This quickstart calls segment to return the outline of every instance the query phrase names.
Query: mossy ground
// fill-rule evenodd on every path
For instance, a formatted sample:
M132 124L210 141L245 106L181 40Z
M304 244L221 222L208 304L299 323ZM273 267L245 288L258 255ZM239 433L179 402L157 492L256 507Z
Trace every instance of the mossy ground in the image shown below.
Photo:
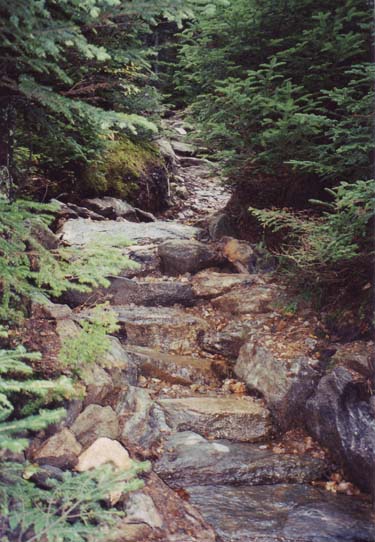
M90 194L99 195L109 195L121 198L128 198L138 191L143 180L153 169L162 167L162 161L155 146L151 143L139 142L132 141L128 138L122 138L111 142L102 157L88 167L84 174L84 179L85 191Z

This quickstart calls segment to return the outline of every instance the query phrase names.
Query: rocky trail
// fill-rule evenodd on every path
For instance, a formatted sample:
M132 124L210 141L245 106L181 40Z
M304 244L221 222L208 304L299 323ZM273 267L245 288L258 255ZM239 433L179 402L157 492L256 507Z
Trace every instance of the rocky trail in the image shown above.
M298 312L288 309L287 290L272 272L272 263L246 243L235 239L223 211L230 194L222 185L217 170L185 141L186 131L179 119L170 124L175 172L171 205L165 214L157 219L144 215L129 219L123 207L110 198L86 202L87 217L64 218L58 232L64 243L81 247L91 242L124 236L134 244L123 249L138 266L111 278L111 286L88 295L69 292L60 304L34 310L34 330L45 320L52 323L52 334L60 339L76 334L82 319L90 318L93 302L109 300L121 327L105 360L85 368L86 399L71 402L67 420L51 434L41 434L32 447L29 455L46 469L78 468L83 459L120 453L113 448L114 440L135 459L150 459L153 471L144 474L145 488L125 496L122 505L128 514L111 540L134 542L375 542L375 524L369 500L351 481L367 491L375 441L374 420L370 404L358 399L357 383L363 376L372 342L359 341L345 345L336 344L326 360L326 344L318 333L324 331L317 315L307 306ZM44 347L44 357L54 357L53 345ZM342 471L339 459L353 468Z

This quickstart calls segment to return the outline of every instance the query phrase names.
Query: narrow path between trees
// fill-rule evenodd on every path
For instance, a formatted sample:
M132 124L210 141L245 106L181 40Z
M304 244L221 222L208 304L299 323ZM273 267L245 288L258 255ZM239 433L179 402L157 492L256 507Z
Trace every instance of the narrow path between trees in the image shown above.
M64 299L76 309L68 317L56 318L59 337L67 336L83 318L90 318L92 301L109 299L122 327L105 362L89 368L86 375L87 395L84 401L73 403L65 430L85 448L101 436L119 440L133 458L152 460L152 473L145 476L145 488L127 496L124 506L128 516L120 528L122 541L205 542L272 542L370 542L375 540L375 528L366 501L353 495L357 490L344 479L328 455L301 429L291 429L291 421L301 414L301 401L306 402L319 360L315 355L317 342L310 331L318 326L316 315L307 308L302 315L286 309L286 289L270 272L272 262L248 244L234 239L221 213L231 194L223 187L218 171L184 140L185 130L182 121L174 120L170 125L172 144L177 156L175 184L172 188L172 205L163 219L150 222L130 222L120 216L115 220L70 219L63 224L60 232L65 243L83 246L91 239L107 239L123 235L134 243L125 251L140 266L112 279L111 287L87 297L71 293Z

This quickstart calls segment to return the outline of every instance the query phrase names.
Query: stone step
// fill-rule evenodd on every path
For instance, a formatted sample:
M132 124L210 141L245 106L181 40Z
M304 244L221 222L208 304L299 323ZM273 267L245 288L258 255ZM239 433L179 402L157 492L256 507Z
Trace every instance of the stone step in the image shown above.
M241 442L255 442L269 437L272 431L270 412L263 406L261 402L251 397L244 397L240 398L229 396L227 397L193 397L173 399L161 399L157 401L165 413L167 423L174 431L194 431L207 438L226 439Z
M208 299L220 296L226 293L236 286L253 284L255 278L247 274L222 273L209 271L202 271L193 277L192 282L192 287L195 295Z
M276 303L278 295L278 289L273 285L265 285L263 286L255 284L249 287L240 288L228 292L212 300L212 304L216 310L234 316L253 314L260 314L272 312L272 306Z
M289 484L285 485L268 485L252 487L240 486L193 486L184 488L191 504L195 505L208 523L212 526L221 542L360 542L373 542L375 538L375 524L369 506L361 501L341 495L337 495L303 484Z
M124 342L131 345L155 348L162 352L173 352L181 354L190 353L192 350L197 349L204 335L208 328L208 324L204 320L177 308L113 306L112 309L117 313L119 323L122 327L122 331L125 337Z
M89 219L84 219L80 218L67 220L60 229L58 233L60 234L63 241L74 246L82 246L92 243L100 243L104 245L111 239L115 239L133 241L139 243L145 243L150 240L157 241L162 241L172 239L189 239L195 237L201 231L197 228L172 221L159 221L147 223L137 223L128 221L124 219L122 221L106 220L96 222Z
M88 301L92 304L98 302L103 302L104 299L109 301L115 305L123 305L133 304L141 306L171 306L177 304L188 306L195 305L196 297L190 284L177 281L152 281L154 282L132 280L125 277L115 277L110 279L111 285L107 288L98 288L93 291L85 293L74 291L69 291L63 295L63 300L72 307L76 307L83 304Z
M194 383L204 385L219 386L219 380L215 371L215 362L207 358L197 358L186 356L173 355L146 348L130 346L127 346L126 350L130 359L137 368L139 374L150 377L158 378L172 384L190 385Z
M236 443L225 440L210 441L193 432L181 432L171 436L164 445L164 453L154 466L155 471L170 487L177 488L199 485L258 485L284 483L304 483L319 479L327 472L327 466L324 461L305 455L275 454L269 449L261 449L258 444L244 443Z
M177 155L184 156L194 156L197 151L197 150L193 145L177 140L171 140L170 142L173 149Z

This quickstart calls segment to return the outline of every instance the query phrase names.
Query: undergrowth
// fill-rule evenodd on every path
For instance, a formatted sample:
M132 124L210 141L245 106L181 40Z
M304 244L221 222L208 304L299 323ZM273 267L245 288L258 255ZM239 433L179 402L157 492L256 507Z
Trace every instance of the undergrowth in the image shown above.
M61 349L59 353L59 358L63 365L67 367L78 375L85 366L100 361L104 354L110 350L111 344L109 335L115 333L119 328L117 321L116 313L108 309L108 304L97 305L91 312L90 319L80 321L81 329L76 336L66 338L63 342Z
M137 265L124 256L122 248L128 243L125 239L108 239L94 242L85 247L60 247L51 250L44 247L41 241L36 238L34 228L45 230L54 217L55 206L20 200L12 202L0 197L0 320L16 320L21 318L28 300L41 291L51 297L58 297L67 289L85 292L99 286L109 287L108 276L117 274L123 269Z

